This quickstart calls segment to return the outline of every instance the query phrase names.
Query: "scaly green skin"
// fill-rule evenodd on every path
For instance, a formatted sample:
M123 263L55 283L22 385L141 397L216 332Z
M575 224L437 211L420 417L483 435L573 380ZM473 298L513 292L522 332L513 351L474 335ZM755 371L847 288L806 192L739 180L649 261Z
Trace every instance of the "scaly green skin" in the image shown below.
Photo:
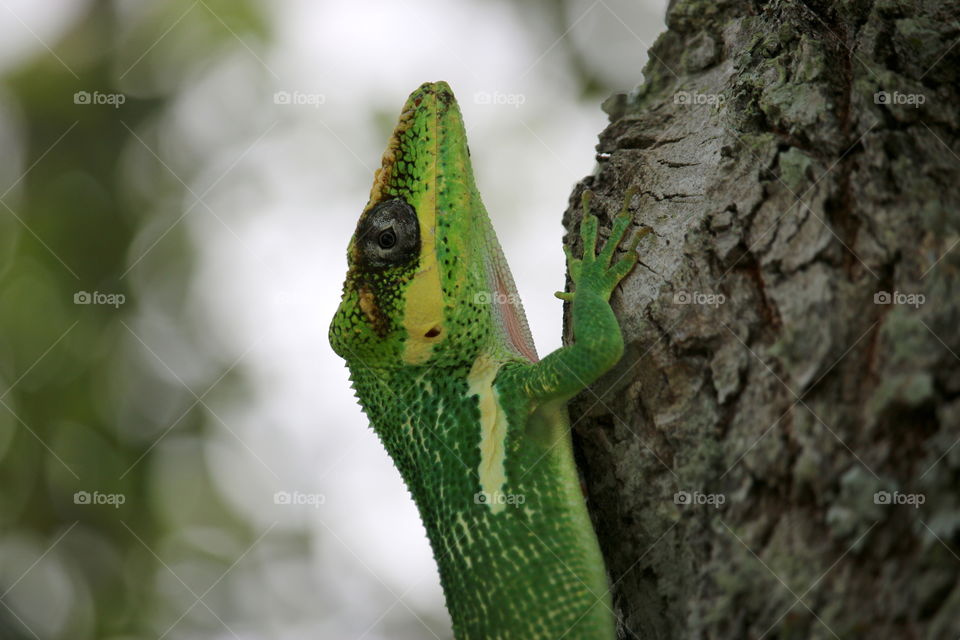
M457 639L612 639L615 631L605 567L583 500L572 453L566 401L613 366L623 354L622 336L608 301L614 288L636 263L635 242L624 256L612 259L631 219L624 210L617 218L606 246L596 255L597 218L586 214L582 227L584 259L567 258L576 291L559 295L572 303L575 342L537 361L520 302L474 181L460 111L446 82L422 84L407 100L348 251L349 268L342 301L330 328L330 344L346 361L361 405L402 475L418 507L435 554Z

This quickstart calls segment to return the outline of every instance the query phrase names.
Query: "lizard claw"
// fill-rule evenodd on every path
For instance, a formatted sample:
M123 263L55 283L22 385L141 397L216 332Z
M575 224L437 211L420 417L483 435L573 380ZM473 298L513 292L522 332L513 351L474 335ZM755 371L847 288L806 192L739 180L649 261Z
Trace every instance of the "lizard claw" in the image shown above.
M573 293L556 293L557 297L568 302L572 302L576 292L586 290L595 292L607 300L617 285L632 269L638 260L636 249L641 238L649 232L648 228L633 233L625 247L627 254L614 261L614 254L622 242L632 221L628 208L636 189L632 187L626 191L622 207L616 216L609 236L598 255L596 248L598 220L589 210L592 194L589 190L584 191L582 198L583 214L581 225L581 235L583 243L583 256L580 260L574 259L569 249L565 249L571 277L576 288Z

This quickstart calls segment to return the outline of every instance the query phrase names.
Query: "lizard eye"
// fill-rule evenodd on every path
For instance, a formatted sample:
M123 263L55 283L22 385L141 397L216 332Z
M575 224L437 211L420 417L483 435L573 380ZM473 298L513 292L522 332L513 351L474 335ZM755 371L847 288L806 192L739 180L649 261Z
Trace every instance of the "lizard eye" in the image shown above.
M381 249L388 250L395 246L397 240L396 235L392 227L385 230L381 231L378 237L378 244Z
M377 204L364 215L359 225L357 237L358 257L362 265L373 268L384 268L403 265L416 258L420 249L420 236L419 223L415 210L401 198L395 198Z

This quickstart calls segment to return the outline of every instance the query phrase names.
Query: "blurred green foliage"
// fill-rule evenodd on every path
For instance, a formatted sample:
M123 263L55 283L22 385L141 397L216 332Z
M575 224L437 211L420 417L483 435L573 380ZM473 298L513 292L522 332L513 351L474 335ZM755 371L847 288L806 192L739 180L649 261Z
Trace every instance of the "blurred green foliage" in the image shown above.
M2 162L11 182L0 187L0 553L0 638L157 638L197 596L163 565L173 556L212 577L184 582L207 585L230 567L237 555L229 546L187 540L165 515L162 496L179 496L189 508L191 524L229 532L242 548L256 536L219 501L209 482L197 437L209 421L201 403L139 344L135 331L144 280L135 272L146 264L136 262L159 233L137 243L138 233L162 219L164 229L181 216L189 175L175 176L147 149L158 141L148 133L187 79L214 56L268 38L268 26L256 3L239 0L151 3L119 13L115 2L94 2L56 41L4 75L1 98L11 131ZM189 269L192 250L182 229L175 227L163 238L161 276L182 291ZM181 454L158 467L156 443L175 422ZM95 292L124 295L123 305L75 304L75 295ZM125 95L123 105L76 103L79 92ZM123 504L84 504L80 493L122 496ZM227 630L210 614L210 629ZM130 189L132 171L142 186ZM164 37L174 23L178 37Z

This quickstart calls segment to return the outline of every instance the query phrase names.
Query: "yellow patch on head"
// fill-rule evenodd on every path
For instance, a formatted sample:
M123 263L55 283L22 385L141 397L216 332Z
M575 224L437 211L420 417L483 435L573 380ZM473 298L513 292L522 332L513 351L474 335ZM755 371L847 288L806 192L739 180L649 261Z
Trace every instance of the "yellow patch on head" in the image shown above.
M376 303L374 294L368 288L362 288L359 293L359 305L361 310L365 315L371 324L377 324L376 311Z
M413 365L425 364L430 358L435 344L444 339L444 304L440 270L436 254L436 242L437 220L436 199L437 151L434 147L425 152L431 154L430 169L421 179L424 184L434 187L420 190L411 204L416 210L420 227L421 244L418 269L407 289L404 309L403 324L407 334L404 346L403 359L406 364ZM429 122L423 135L439 140L435 122Z
M403 321L403 325L407 333L403 356L404 362L411 365L423 364L429 360L434 346L444 338L443 326L444 310L440 273L434 250L434 231L431 225L428 234L424 234L425 218L429 217L431 221L436 216L420 213L422 247L420 268L407 289Z

